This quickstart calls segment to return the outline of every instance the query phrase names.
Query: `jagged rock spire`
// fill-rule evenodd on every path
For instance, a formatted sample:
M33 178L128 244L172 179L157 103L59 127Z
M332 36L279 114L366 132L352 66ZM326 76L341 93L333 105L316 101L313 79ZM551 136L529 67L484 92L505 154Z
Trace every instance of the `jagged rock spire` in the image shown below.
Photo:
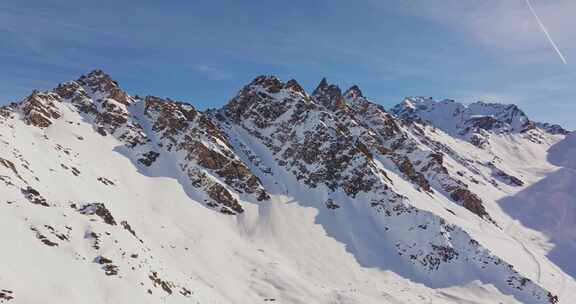
M316 95L325 90L328 86L328 84L326 78L322 78L322 79L316 88L313 92L313 95Z
M338 86L332 84L328 84L326 78L323 78L313 93L313 98L319 103L332 110L343 109L346 107L346 103L343 97L341 90Z
M348 89L345 93L344 96L348 98L353 98L364 97L362 92L360 88L356 85L354 85Z
M293 91L296 92L300 93L304 95L306 94L304 89L301 86L295 79L291 79L286 83L285 88Z

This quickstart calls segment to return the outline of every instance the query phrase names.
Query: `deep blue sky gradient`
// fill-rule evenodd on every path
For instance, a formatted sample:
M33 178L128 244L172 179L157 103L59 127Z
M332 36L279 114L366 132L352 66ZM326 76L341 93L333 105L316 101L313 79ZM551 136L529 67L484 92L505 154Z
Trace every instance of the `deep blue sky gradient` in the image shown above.
M576 129L575 113L576 75L572 65L562 65L540 33L534 33L533 21L523 6L497 7L494 0L457 2L453 0L423 1L390 0L386 1L364 0L353 1L331 0L288 1L232 0L192 1L110 0L88 1L51 0L21 0L0 2L0 104L19 100L35 88L50 89L60 82L77 78L95 68L101 68L110 74L131 94L150 94L190 102L201 109L222 106L245 84L259 74L274 74L285 80L295 78L310 92L323 76L344 88L357 83L367 96L389 108L406 96L422 95L468 102L480 100L519 104L534 119L562 124ZM558 23L551 28L569 61L576 58L576 52L566 40L572 37L570 30ZM543 12L543 20L562 19L551 5L535 1L535 7ZM515 24L522 21L528 34L507 33L507 13L513 13Z

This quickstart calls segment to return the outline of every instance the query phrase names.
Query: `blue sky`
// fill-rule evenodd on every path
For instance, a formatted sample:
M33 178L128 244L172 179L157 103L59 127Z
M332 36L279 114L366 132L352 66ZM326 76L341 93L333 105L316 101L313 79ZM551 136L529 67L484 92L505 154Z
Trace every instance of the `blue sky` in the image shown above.
M576 69L576 18L576 0L531 0L568 61L567 66L562 63L542 33L523 0L356 0L261 1L121 0L78 1L64 0L20 0L0 2L0 103L18 100L35 88L50 89L60 82L73 79L95 68L101 68L110 74L131 94L150 94L189 102L202 109L224 105L246 82L261 74L274 74L285 80L296 78L307 90L312 90L323 76L344 88L357 83L367 96L389 108L406 96L430 96L468 102L479 100L519 104L533 119L559 123L576 130Z

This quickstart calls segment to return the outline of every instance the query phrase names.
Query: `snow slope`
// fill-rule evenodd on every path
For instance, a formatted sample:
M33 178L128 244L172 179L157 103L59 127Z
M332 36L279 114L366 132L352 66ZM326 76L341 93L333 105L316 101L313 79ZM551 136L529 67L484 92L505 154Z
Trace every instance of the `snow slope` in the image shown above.
M343 93L324 79L311 96L293 80L285 83L272 76L260 76L242 89L224 108L201 113L190 105L156 97L139 98L128 95L106 74L98 70L47 92L35 92L18 104L0 108L0 259L0 303L58 302L63 303L264 303L574 303L576 286L569 263L563 259L572 251L554 246L570 239L571 218L563 219L561 229L550 231L531 218L546 206L527 203L528 209L507 208L507 200L524 204L523 193L530 193L571 158L554 150L570 151L572 140L542 125L535 125L526 136L514 121L506 133L487 129L484 146L473 145L464 137L420 121L390 114L364 97L356 86ZM569 188L564 203L569 208ZM557 239L556 230L566 233Z
M576 138L574 133L550 148L548 156L549 161L559 168L547 174L544 178L512 196L502 199L500 203L509 214L526 226L543 233L550 239L551 245L547 253L549 258L571 276L576 276L576 266L572 258L576 255L576 235L574 229L576 222L576 190L574 186L576 182Z

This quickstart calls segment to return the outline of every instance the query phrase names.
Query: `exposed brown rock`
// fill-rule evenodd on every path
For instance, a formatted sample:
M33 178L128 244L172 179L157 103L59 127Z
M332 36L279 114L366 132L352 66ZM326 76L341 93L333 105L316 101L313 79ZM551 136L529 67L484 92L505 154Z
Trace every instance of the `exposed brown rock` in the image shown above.
M103 177L98 177L97 180L103 184L107 186L111 186L115 185L115 183L108 179Z
M150 151L146 153L144 153L142 158L138 159L138 162L146 166L146 167L150 167L156 160L160 155L160 153L154 151Z
M161 132L163 138L168 138L175 142L175 136L189 126L190 123L197 117L198 113L193 106L183 103L170 100L161 99L161 98L153 96L147 96L145 99L145 113L150 116L153 111L157 115L153 125L153 130L157 132Z
M198 163L205 168L213 170L221 169L230 161L227 157L221 154L216 151L210 149L203 144L196 141L189 144L188 151L191 153L188 155L193 155L198 158Z
M370 148L365 146L364 140L359 141L351 134L350 127L353 123L348 115L347 105L343 112L333 107L342 117L343 123L339 123L337 119L320 104L334 105L332 97L344 101L337 87L331 87L323 80L312 100L308 97L285 88L287 97L281 100L260 90L258 86L248 85L224 108L223 116L232 122L240 124L251 134L262 141L274 154L278 153L277 162L310 187L315 187L321 183L333 190L340 187L353 196L362 191L371 191L378 180L371 171L375 170L370 158ZM295 129L307 123L317 127L301 131L304 135L300 138L295 136ZM258 131L272 126L272 135L264 137ZM276 121L283 115L292 108L292 114L286 120ZM309 172L307 165L311 165L315 172Z
M285 88L289 89L300 94L305 95L306 93L299 83L294 79L291 79L286 83Z
M5 289L0 289L0 303L6 303L15 299L13 291Z
M366 146L362 142L358 141L356 145L357 145L357 149L363 154L370 160L374 159L373 158L372 154Z
M524 182L518 178L505 172L501 169L497 167L494 163L491 162L487 164L487 166L492 169L492 175L498 179L499 180L509 185L516 186L523 186Z
M94 259L95 264L96 263L101 264L108 264L112 263L112 260L109 259L103 256L99 256Z
M42 128L48 128L52 123L52 119L57 119L61 117L60 111L56 108L56 102L58 102L58 95L53 93L43 93L35 90L27 99L22 102L21 109L24 115L24 120L27 124Z
M334 210L340 208L341 206L337 204L331 199L330 199L326 201L326 206L329 210L330 209Z
M153 121L153 130L159 133L162 142L159 146L167 152L185 152L185 162L179 165L189 178L193 186L203 189L215 197L222 192L203 169L207 170L219 177L233 190L257 195L257 199L261 200L270 198L264 190L259 179L255 176L245 164L236 157L226 136L207 114L196 111L191 105L157 97L149 96L145 98L145 114ZM263 85L274 87L274 79L268 79L264 77L254 81ZM145 165L152 163L156 155L145 154L145 157L140 159ZM218 195L218 200L234 205L231 199ZM199 164L200 168L192 168L188 162Z
M444 157L442 153L432 153L428 155L427 160L421 167L420 170L422 173L426 173L431 171L435 173L440 173L445 175L448 176L448 172L447 168L443 165L444 161Z
M0 165L1 165L7 168L13 172L18 178L22 180L22 178L18 172L14 164L10 161L6 159L0 157Z
M93 241L92 248L94 248L96 250L100 249L100 235L97 233L93 231L87 231L85 234L85 238L94 240Z
M278 93L284 86L280 80L277 77L273 76L261 75L263 76L259 76L252 81L250 85L257 85L261 86L265 89L270 93Z
M98 114L98 109L82 86L76 81L72 81L61 84L59 84L57 88L54 89L55 94L56 93L64 99L69 100L76 108L81 113L87 114L94 115Z
M164 292L169 293L167 294L172 294L172 289L176 286L172 283L167 281L160 278L157 272L151 272L153 273L149 275L149 279L153 282L154 286L155 287L160 286Z
M470 138L469 140L471 144L472 144L479 148L485 148L488 144L488 140L483 136L479 134L473 134Z
M238 213L244 212L243 208L239 203L230 193L225 187L217 183L209 188L207 192L210 198L211 198L218 203L227 207L233 210Z
M0 106L0 117L7 119L11 117L13 112L9 107L5 106Z
M497 173L496 171L496 176L500 178L500 179L504 181L508 184L516 186L523 186L524 184L524 182L518 178L514 176L508 174L503 171L498 171Z
M144 241L140 238L137 235L134 229L130 226L128 222L124 220L125 221L121 221L121 226L137 239L140 243L144 243ZM136 256L137 258L137 255Z
M469 190L464 188L460 188L453 191L450 195L453 200L461 203L464 207L480 217L485 217L489 215L486 211L480 198Z
M94 262L98 264L103 265L102 268L104 271L106 275L110 276L117 275L119 270L119 267L113 264L112 265L113 261L103 256L99 256L94 259Z
M53 247L58 246L58 243L54 242L50 240L37 229L33 227L32 226L31 230L35 232L36 238L38 239L44 244L50 247Z
M22 189L21 190L22 194L24 194L24 195L28 201L34 204L39 205L46 207L49 207L49 205L44 197L35 189L30 186L26 187L28 188Z
M559 303L559 299L557 295L554 295L550 292L547 293L548 301L551 304L555 304Z
M124 124L128 121L128 114L124 109L119 107L115 102L111 102L107 100L102 103L102 107L103 111L98 113L96 116L96 121L98 124L112 126L110 127L116 128Z
M347 110L347 105L345 100L339 87L335 85L328 84L325 78L323 78L320 83L314 91L312 95L315 101L329 109L334 110Z
M486 130L491 130L503 127L505 126L505 123L491 116L483 116L479 117L476 117L469 119L466 123L470 128L474 128Z
M108 97L117 101L125 105L129 105L132 101L126 92L121 90L117 82L113 80L110 76L101 70L97 69L86 75L81 76L78 80L79 83L90 88L93 92L102 92L107 93Z
M117 224L110 211L106 208L104 204L100 203L91 203L83 206L79 209L78 210L79 213L86 215L96 215L102 219L105 223L111 225L115 225Z
M422 189L427 192L433 192L428 181L423 174L417 171L414 167L411 161L406 157L395 157L394 160L400 171L409 179L416 184Z
M192 295L192 292L188 289L184 287L181 287L180 292L180 294L186 297L188 297Z

